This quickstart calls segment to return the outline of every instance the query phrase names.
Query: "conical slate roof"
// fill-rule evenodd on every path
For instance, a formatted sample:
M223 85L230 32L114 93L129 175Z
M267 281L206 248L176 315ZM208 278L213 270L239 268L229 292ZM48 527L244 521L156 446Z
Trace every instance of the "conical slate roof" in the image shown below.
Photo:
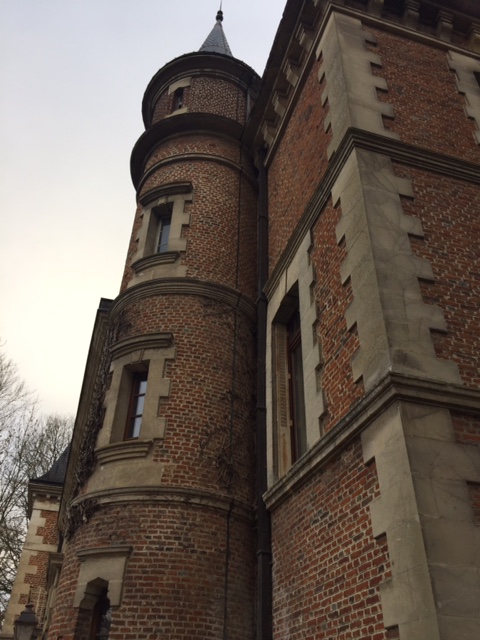
M223 16L223 12L219 10L216 17L216 23L205 41L199 50L201 52L210 52L224 54L233 57L222 27Z

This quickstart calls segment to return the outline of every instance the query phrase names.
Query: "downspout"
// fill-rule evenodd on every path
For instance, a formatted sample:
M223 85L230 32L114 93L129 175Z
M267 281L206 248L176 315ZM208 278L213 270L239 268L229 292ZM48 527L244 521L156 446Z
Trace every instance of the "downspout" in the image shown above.
M257 522L257 601L256 640L272 640L272 575L271 566L272 560L270 515L263 500L263 496L267 489L267 479L266 404L266 340L267 318L267 300L263 289L268 277L268 207L267 174L265 167L265 154L262 149L257 156L259 189L257 231L258 235L257 253L258 275L257 308L257 387L256 422L256 500Z

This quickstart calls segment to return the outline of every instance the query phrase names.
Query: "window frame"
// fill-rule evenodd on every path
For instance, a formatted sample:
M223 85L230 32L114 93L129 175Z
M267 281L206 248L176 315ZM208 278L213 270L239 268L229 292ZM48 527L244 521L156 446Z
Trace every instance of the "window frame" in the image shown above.
M169 244L171 233L173 214L173 202L167 202L159 205L153 209L155 227L156 227L153 246L150 251L150 255L155 255L164 254L169 252ZM165 228L167 228L166 238L163 237ZM165 226L168 221L168 227Z
M305 396L302 343L300 315L298 305L286 325L286 354L288 377L288 391L287 396L290 436L290 455L292 464L304 454L307 448L306 435L306 417Z
M132 374L130 394L130 399L128 409L124 435L124 440L130 440L137 439L140 437L145 406L145 401L148 384L148 370L144 371L133 371ZM141 413L138 413L138 408L140 398L142 403L142 409ZM140 423L138 427L138 433L136 433L136 420L140 417ZM141 386L144 381L146 383L142 394L141 392Z

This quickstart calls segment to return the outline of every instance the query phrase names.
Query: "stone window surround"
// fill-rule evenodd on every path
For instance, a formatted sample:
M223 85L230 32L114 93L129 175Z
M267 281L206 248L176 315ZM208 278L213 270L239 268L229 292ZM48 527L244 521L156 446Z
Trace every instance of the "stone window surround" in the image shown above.
M170 380L164 377L166 361L175 359L175 350L172 333L159 333L133 337L119 341L112 348L112 362L111 366L112 380L105 399L106 411L103 426L98 436L96 454L101 457L104 449L114 446L116 453L114 459L131 456L131 448L138 450L138 455L146 455L145 442L164 437L166 426L166 419L158 414L159 399L170 395ZM141 430L139 438L124 441L125 426L127 417L133 371L148 370L148 383ZM118 450L124 449L123 456Z
M168 245L168 252L182 252L186 251L187 239L181 237L182 227L188 225L191 217L184 211L186 202L192 202L192 183L172 183L161 187L142 198L143 210L141 214L142 222L136 238L137 250L132 259L133 270L140 259L145 267L144 258L150 258L154 260L159 256L155 252L154 242L157 234L158 220L155 209L163 205L172 204L172 217Z
M456 73L456 84L458 92L465 96L465 110L467 117L473 120L476 124L477 130L474 134L474 138L477 144L480 144L480 88L478 79L480 72L480 62L477 58L459 53L454 51L449 51L448 56L448 60L449 68Z
M168 95L174 96L176 91L179 89L184 89L191 86L192 77L187 77L176 81L169 85L168 90ZM189 110L186 105L185 105L180 108L172 110L166 117L169 117L185 113Z
M77 552L77 556L81 564L73 604L74 608L93 609L103 588L108 584L108 596L111 606L119 606L121 603L125 571L128 557L132 554L132 547L128 545L117 545L109 547L100 547L89 549L82 549Z
M299 306L301 325L306 421L306 441L307 451L322 437L321 420L325 412L325 404L322 390L319 385L319 374L321 370L320 348L316 336L316 328L318 321L316 303L312 296L312 287L315 281L315 275L310 259L312 243L311 232L308 231L293 258L280 277L277 286L269 298L267 320L266 375L271 384L267 384L267 451L268 483L270 487L288 471L291 463L282 459L279 443L282 431L281 426L274 421L282 413L278 406L278 391L275 395L275 365L274 344L276 329L283 326L279 323L279 311L287 295L298 282Z
M275 426L272 436L274 444L274 466L279 476L283 476L294 463L294 451L292 451L292 440L293 436L291 424L292 404L297 405L292 396L290 385L290 371L289 362L290 354L288 344L288 324L295 313L299 312L297 283L295 283L283 300L272 324L271 330L272 334L272 380L273 384L272 395L272 419ZM296 435L300 425L292 427ZM305 439L305 427L303 423L301 430ZM302 450L298 457L302 455Z

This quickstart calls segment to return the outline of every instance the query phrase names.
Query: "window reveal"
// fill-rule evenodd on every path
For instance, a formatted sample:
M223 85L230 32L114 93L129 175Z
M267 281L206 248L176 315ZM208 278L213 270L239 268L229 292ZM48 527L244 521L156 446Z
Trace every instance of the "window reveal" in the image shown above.
M273 398L272 417L274 425L273 444L274 467L280 477L307 451L306 417L301 325L299 306L298 286L295 284L283 300L276 314L272 327L273 381Z
M293 464L306 450L306 425L305 410L304 387L303 365L300 320L300 315L297 310L290 320L287 326L288 380L289 390L288 388L289 408L291 451L291 460Z

